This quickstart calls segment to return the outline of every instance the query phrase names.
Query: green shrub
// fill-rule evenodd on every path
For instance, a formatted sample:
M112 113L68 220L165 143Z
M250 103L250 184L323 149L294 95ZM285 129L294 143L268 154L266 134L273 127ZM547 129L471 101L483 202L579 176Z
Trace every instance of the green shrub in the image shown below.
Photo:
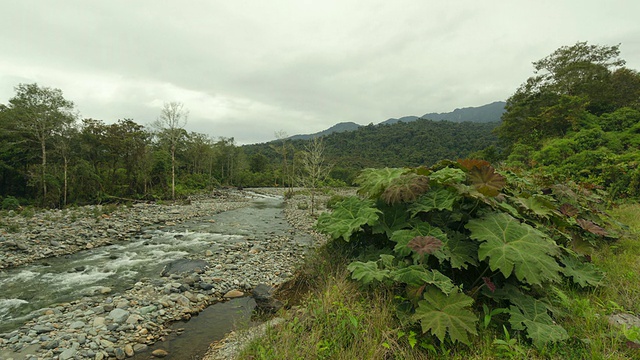
M2 209L5 210L17 210L21 207L19 202L16 198L12 196L8 196L2 200Z

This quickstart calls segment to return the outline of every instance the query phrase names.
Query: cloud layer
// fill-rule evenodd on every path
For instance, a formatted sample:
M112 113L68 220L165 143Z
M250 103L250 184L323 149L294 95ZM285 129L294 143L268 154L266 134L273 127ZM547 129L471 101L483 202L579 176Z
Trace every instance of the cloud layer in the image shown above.
M338 122L377 123L391 117L450 111L458 107L477 106L507 98L533 73L531 63L546 56L559 47L581 41L604 45L621 44L622 54L630 68L640 69L640 26L637 21L640 3L620 0L606 1L470 1L441 2L429 1L223 1L80 1L63 0L52 2L26 0L4 4L0 20L0 102L4 103L14 95L13 86L31 82L62 89L67 99L74 101L83 117L99 118L109 123L125 117L147 125L157 117L164 102L180 101L191 111L186 130L234 138L241 144L273 140L276 130L292 134L319 132Z

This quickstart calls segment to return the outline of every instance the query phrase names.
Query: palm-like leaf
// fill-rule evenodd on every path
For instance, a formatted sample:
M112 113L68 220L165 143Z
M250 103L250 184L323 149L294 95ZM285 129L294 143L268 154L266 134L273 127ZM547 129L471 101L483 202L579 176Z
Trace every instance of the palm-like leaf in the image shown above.
M410 229L396 231L391 235L391 240L397 243L393 250L401 257L411 255L412 249L408 245L411 240L418 236L432 236L446 242L446 235L439 228L432 226L428 223L422 222Z
M347 268L352 274L352 278L361 282L366 285L367 285L375 281L381 282L385 280L389 275L390 271L386 269L379 269L377 263L373 261L365 262L367 263L356 261L349 264Z
M394 204L413 201L429 189L429 178L415 173L407 173L393 179L383 192L381 198L388 204Z
M578 257L569 255L562 258L561 261L564 266L561 271L566 276L572 278L574 282L580 285L581 287L596 286L601 284L605 277L604 273L591 263L581 261Z
M504 177L496 172L494 168L490 166L483 166L482 168L474 167L469 170L469 177L472 184L477 190L477 191L486 196L494 197L497 196L502 189L506 185L506 181Z
M381 169L364 169L356 179L356 181L360 186L358 193L371 199L375 199L379 197L392 182L408 171L408 169L398 168L385 168Z
M458 194L444 188L440 188L429 191L416 200L417 201L410 205L409 210L412 216L414 216L418 213L423 212L427 212L435 210L452 210L455 203L459 198Z
M374 202L371 200L364 200L357 197L349 197L335 205L333 212L329 213L323 213L318 219L317 225L318 230L329 235L334 239L342 238L346 241L349 241L352 234L361 230L361 226L368 225L372 226L377 223L380 211L374 207Z
M442 248L444 244L441 240L435 237L431 236L416 236L406 244L410 249L421 255L429 254L433 254Z
M445 341L446 334L454 342L459 341L465 344L470 344L468 334L477 334L475 326L478 317L468 309L474 303L472 298L458 291L451 292L448 296L435 287L428 287L423 296L424 300L419 301L415 314L416 319L420 322L423 333L430 332L438 338L441 342Z
M527 282L531 284L540 284L544 281L557 281L559 277L558 273L560 268L554 257L558 252L557 245L550 240L543 234L529 226L521 223L512 217L502 213L492 213L482 218L470 220L466 226L471 232L471 238L482 241L478 251L480 261L488 257L491 270L500 270L505 277L509 277L513 272L518 280Z
M555 323L548 313L548 308L544 302L527 296L519 296L510 300L516 306L510 306L508 312L510 315L510 322L513 329L518 330L526 330L527 335L538 348L542 348L544 344L551 342L559 341L569 338L565 329Z

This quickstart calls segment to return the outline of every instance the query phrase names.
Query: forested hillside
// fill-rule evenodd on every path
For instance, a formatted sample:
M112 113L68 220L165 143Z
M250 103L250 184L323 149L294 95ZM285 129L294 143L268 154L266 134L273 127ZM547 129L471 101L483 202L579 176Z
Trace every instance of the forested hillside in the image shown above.
M267 144L236 146L233 138L213 138L205 134L188 132L184 129L188 112L180 103L166 103L156 123L148 128L131 119L122 119L110 124L98 119L80 119L73 102L64 98L62 91L33 84L18 84L15 96L5 105L0 105L0 198L3 208L8 209L29 205L61 207L71 204L82 204L141 199L172 199L221 185L236 186L298 186L303 176L303 161L307 140L293 140L285 139ZM323 137L324 156L332 168L327 184L349 184L360 170L367 167L429 165L443 158L460 158L495 143L497 138L491 133L497 124L456 123L419 120L414 122L362 127L355 131L336 133Z
M350 184L359 171L365 168L373 167L430 165L442 159L453 159L464 158L476 151L496 145L498 139L492 132L499 123L456 123L445 121L435 121L421 119L411 122L401 122L390 125L381 124L364 126L355 131L334 133L323 138L327 162L333 165L331 178ZM271 166L277 171L282 166L284 153L292 157L291 166L295 165L295 153L303 150L306 141L300 140L282 140L266 144L247 145L242 148L252 164L264 163L263 168ZM257 166L251 165L251 170L259 170Z
M534 171L550 182L560 182L573 181L589 188L607 189L614 197L636 197L640 195L640 75L637 71L624 67L625 61L619 57L619 47L589 45L584 41L574 45L562 47L547 57L534 63L535 73L507 100L506 111L497 133L508 146L507 165L526 168Z

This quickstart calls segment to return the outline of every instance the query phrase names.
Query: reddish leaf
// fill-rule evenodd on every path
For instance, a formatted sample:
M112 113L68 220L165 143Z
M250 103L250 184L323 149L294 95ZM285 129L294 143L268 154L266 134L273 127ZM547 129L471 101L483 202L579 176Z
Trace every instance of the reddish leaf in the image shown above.
M580 227L585 230L593 234L602 236L606 236L607 234L606 230L599 226L593 223L592 221L583 219L577 219L577 222Z
M439 250L444 245L442 241L435 237L431 236L417 236L411 240L407 243L407 247L408 247L416 252L421 255L428 254L432 254Z
M572 217L576 216L579 212L579 210L573 206L565 203L560 206L559 211L566 216L571 217Z
M472 170L473 168L477 168L479 169L485 166L490 166L490 163L484 160L472 159L460 159L456 161L463 167L468 170Z
M505 177L497 173L492 166L484 166L480 168L475 167L470 170L469 176L473 186L481 193L486 196L494 197L498 195L500 190L506 185Z
M483 280L488 289L493 293L496 289L496 285L493 283L489 277L482 277Z
M426 192L429 188L429 178L425 176L414 174L416 173L410 173L408 174L404 174L393 180L391 183L382 194L381 197L386 203L392 205L397 203L414 201L417 198Z

